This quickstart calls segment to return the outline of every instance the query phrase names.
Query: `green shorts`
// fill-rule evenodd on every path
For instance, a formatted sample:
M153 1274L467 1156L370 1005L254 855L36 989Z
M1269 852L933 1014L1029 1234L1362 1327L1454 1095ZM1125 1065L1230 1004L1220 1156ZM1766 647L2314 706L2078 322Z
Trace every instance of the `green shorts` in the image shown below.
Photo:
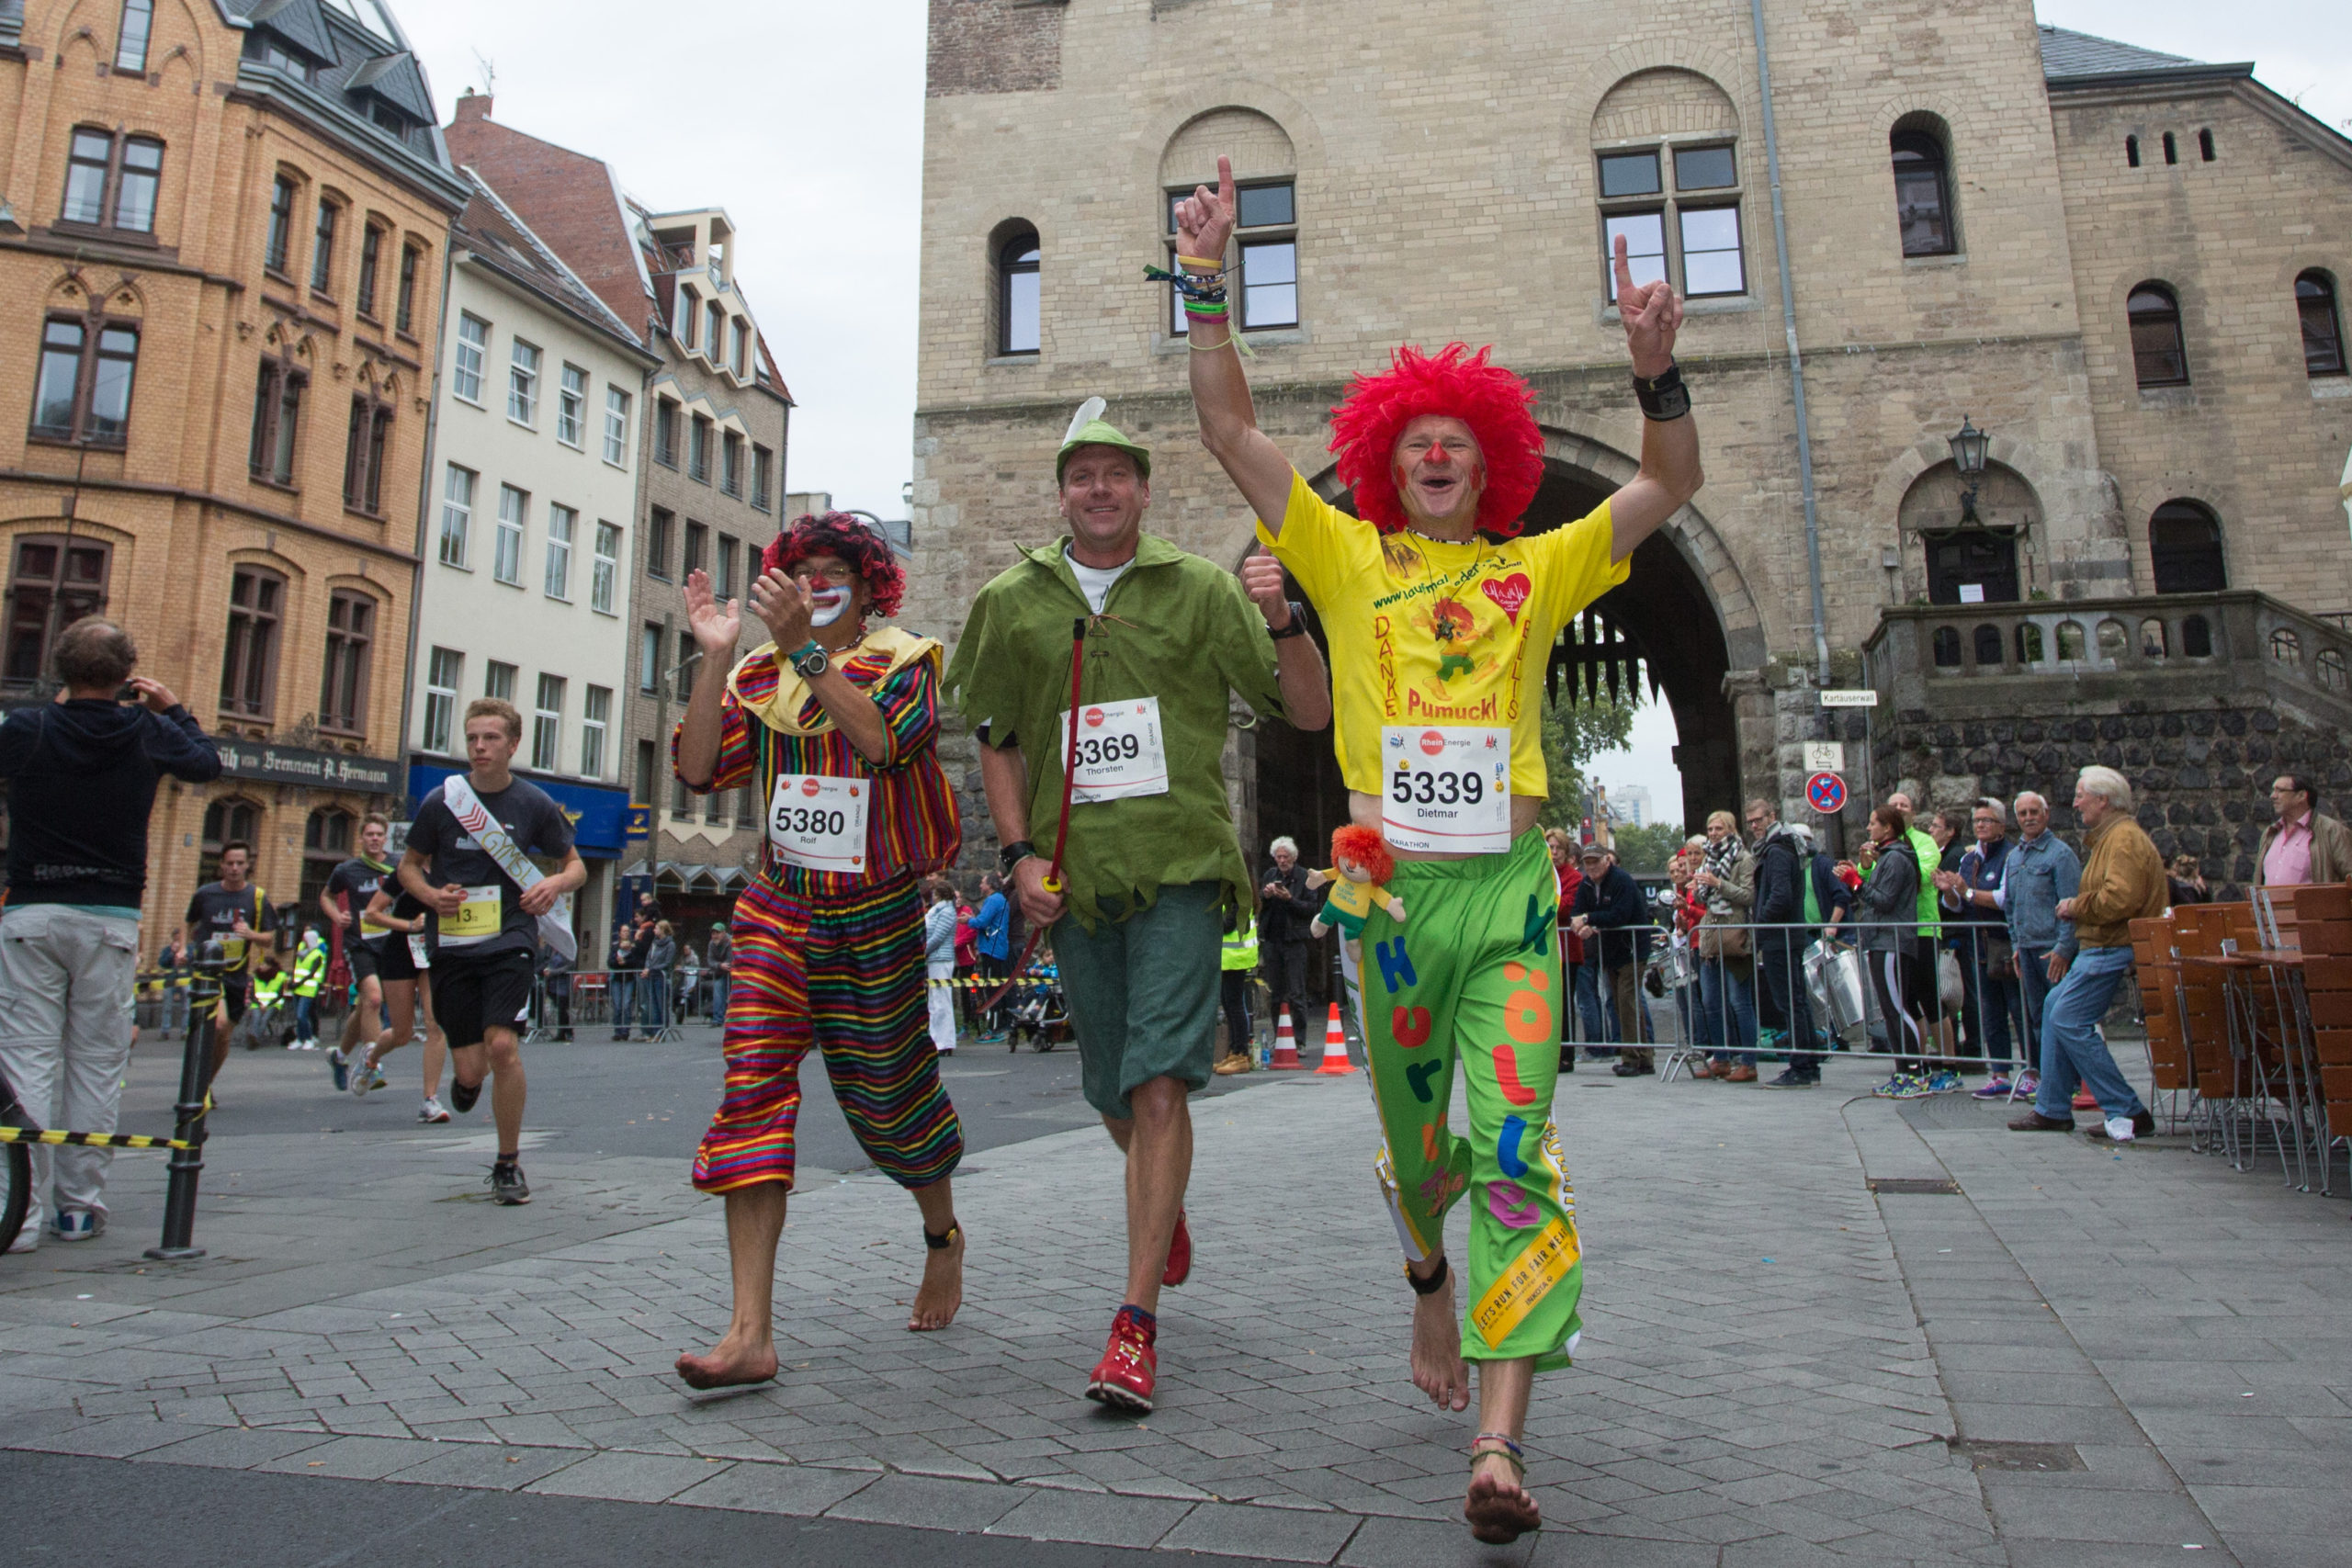
M1091 935L1073 917L1066 916L1053 927L1054 951L1080 1056L1082 1090L1088 1102L1104 1116L1125 1121L1133 1115L1129 1096L1136 1088L1160 1076L1177 1077L1196 1090L1209 1082L1220 994L1224 888L1217 881L1161 887L1154 906L1120 920L1117 905L1102 900L1103 921Z

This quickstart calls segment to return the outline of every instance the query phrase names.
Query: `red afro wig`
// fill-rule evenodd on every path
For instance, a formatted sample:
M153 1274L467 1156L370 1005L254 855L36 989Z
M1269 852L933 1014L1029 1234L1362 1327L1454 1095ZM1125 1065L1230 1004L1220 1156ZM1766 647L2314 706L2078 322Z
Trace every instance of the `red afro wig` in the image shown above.
M788 577L801 561L819 555L833 555L848 564L863 581L869 593L869 614L885 619L896 615L900 607L905 583L904 573L887 540L856 515L839 512L799 517L768 544L762 557L763 570L779 570Z
M1387 374L1355 378L1344 400L1332 411L1331 451L1338 455L1338 474L1351 489L1359 514L1385 535L1408 525L1393 471L1396 444L1410 421L1424 414L1450 417L1467 423L1478 441L1487 479L1476 522L1481 531L1507 537L1517 535L1544 475L1542 438L1531 412L1535 393L1521 377L1489 361L1491 346L1472 353L1457 341L1432 357L1409 345L1396 349Z
M1396 865L1392 853L1376 829L1351 825L1335 829L1332 838L1332 851L1335 867L1342 862L1352 862L1369 870L1373 883L1385 884L1394 875Z

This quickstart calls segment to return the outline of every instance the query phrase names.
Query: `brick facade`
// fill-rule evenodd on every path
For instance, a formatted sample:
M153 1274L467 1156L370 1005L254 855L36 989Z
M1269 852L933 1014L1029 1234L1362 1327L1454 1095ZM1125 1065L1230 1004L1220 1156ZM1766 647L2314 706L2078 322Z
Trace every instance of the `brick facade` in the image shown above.
M28 0L15 47L0 47L0 134L17 224L1 227L0 407L27 412L0 420L0 548L12 567L27 535L100 541L109 552L102 604L140 643L142 672L165 682L214 733L390 761L399 755L422 467L448 220L462 197L421 121L406 138L386 134L332 91L304 92L275 71L239 60L243 34L210 7L158 7L144 74L115 69L117 8L101 18L56 0ZM313 812L396 808L399 791L382 796L227 778L209 787L164 786L151 829L144 951L174 928L195 883L207 807L217 799L248 804L257 818L255 880L289 907L303 879L305 833ZM43 434L31 412L46 321L95 315L135 325L140 338L125 434L112 446ZM163 144L152 232L116 227L118 184L109 184L106 223L65 223L69 147L76 126ZM272 677L259 712L221 713L231 581L239 566L259 568L282 582ZM363 714L354 728L320 726L330 603L337 590L360 595L373 614ZM274 356L305 378L288 483L255 476L248 462L261 365ZM390 413L375 507L346 503L346 440L355 397L366 391ZM272 188L281 174L295 183L288 250L282 271L264 265ZM363 230L382 229L374 315L361 315L357 292ZM342 204L331 266L311 288L318 208L323 197ZM402 249L417 253L406 333L394 320ZM7 694L38 697L41 689L19 678Z

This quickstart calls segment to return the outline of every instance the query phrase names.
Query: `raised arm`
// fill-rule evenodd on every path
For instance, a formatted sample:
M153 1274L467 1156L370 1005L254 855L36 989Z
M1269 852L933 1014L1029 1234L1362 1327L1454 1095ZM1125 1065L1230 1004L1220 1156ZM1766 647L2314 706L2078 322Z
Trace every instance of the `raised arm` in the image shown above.
M1233 344L1229 316L1222 319L1193 318L1189 323L1191 384L1203 441L1270 532L1279 534L1294 480L1294 468L1274 443L1258 428L1247 379ZM1237 198L1229 158L1219 156L1217 191L1202 186L1176 206L1179 257L1222 267L1234 226ZM1197 275L1211 269L1179 259L1181 269Z
M680 779L697 790L709 784L717 769L722 737L722 703L727 683L722 673L695 682L679 731L675 767ZM698 569L688 574L684 591L688 621L707 671L724 671L731 666L741 624L741 613L737 601L717 601L706 572Z
M1637 546L1697 493L1703 481L1694 415L1687 412L1668 421L1645 417L1641 465L1638 474L1611 496L1612 562L1627 559ZM1666 374L1673 366L1672 349L1683 315L1683 303L1665 280L1640 286L1632 280L1626 236L1616 237L1613 260L1618 303L1635 377L1646 382Z

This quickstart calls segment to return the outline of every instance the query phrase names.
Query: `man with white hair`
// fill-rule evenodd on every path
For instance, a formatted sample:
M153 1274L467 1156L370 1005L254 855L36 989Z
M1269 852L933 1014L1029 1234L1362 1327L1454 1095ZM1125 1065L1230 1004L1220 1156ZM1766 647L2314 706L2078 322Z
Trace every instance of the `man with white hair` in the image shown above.
M2041 1074L2034 1110L2008 1123L2012 1131L2073 1131L2072 1101L2078 1082L2088 1088L2105 1116L2104 1136L2120 1143L2154 1132L2154 1118L2118 1068L2098 1027L2120 986L2133 969L2130 921L2160 914L2169 903L2164 860L2132 815L2132 787L2119 772L2098 765L2081 771L2072 804L2085 829L2086 861L2077 893L2055 906L2058 918L2073 921L2079 953L2049 999L2041 1032Z
M1297 1039L1309 1039L1307 987L1313 951L1310 926L1321 907L1322 897L1309 887L1307 869L1300 864L1296 841L1286 835L1274 838L1268 848L1272 864L1261 884L1259 934L1261 973L1269 993L1269 1024L1274 1026L1287 1005Z

